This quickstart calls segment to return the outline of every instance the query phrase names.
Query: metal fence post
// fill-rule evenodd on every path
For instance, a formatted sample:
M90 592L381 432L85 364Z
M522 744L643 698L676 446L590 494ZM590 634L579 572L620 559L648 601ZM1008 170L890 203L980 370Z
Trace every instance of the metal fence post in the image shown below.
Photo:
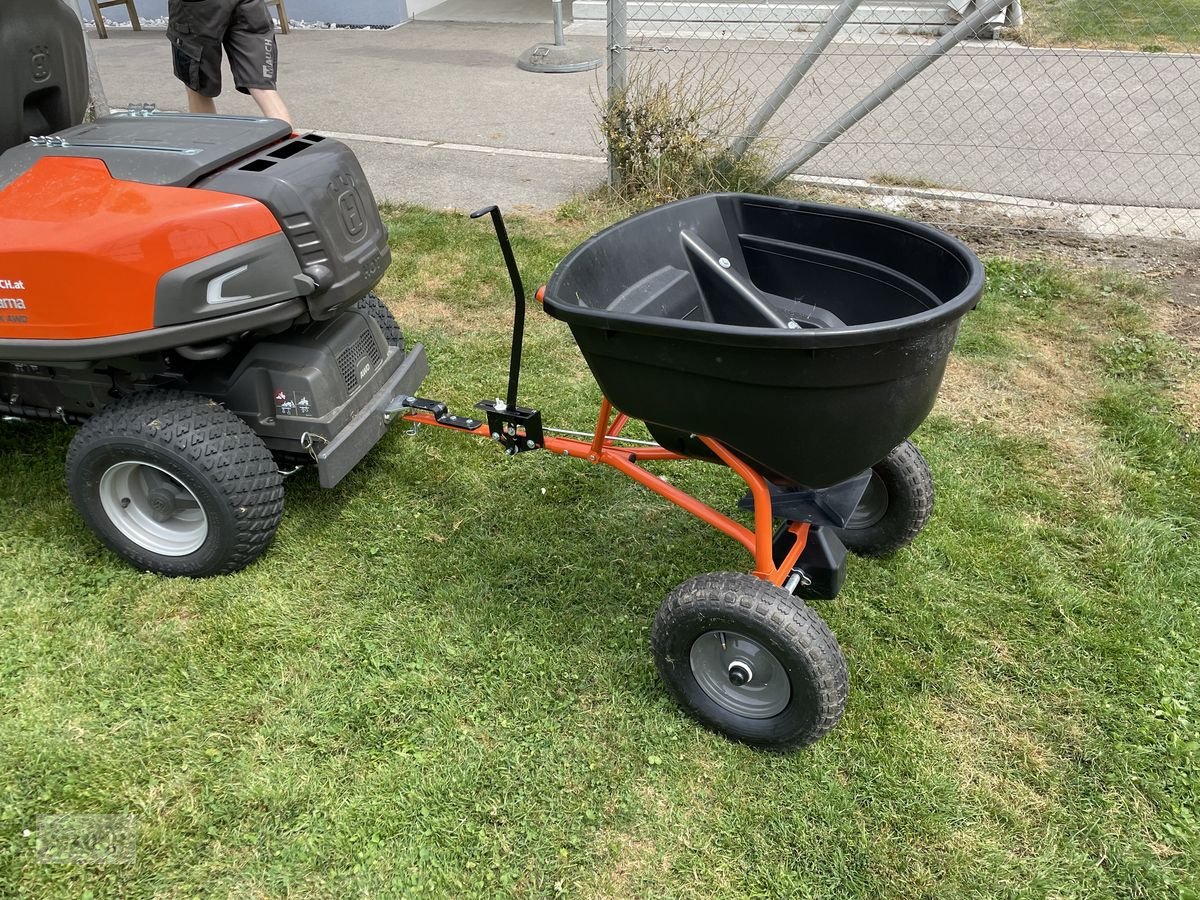
M607 34L608 60L607 83L607 102L610 103L625 90L628 78L626 53L627 31L627 11L626 0L608 0ZM609 168L609 185L614 188L618 187L619 177L610 146L608 150Z
M980 0L975 11L938 40L902 66L871 93L776 168L768 178L767 186L774 186L839 138L900 89L962 41L976 34L982 26L1004 9L1011 0Z
M842 0L839 6L833 10L819 32L805 48L800 58L756 113L744 132L732 146L729 153L737 160L743 156L768 122L773 117L845 24L863 0Z

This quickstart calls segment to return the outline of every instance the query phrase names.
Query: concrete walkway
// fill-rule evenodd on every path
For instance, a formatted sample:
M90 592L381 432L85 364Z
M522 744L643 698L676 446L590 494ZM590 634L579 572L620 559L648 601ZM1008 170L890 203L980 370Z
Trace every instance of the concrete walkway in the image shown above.
M519 70L514 63L521 52L553 36L547 24L480 24L415 22L392 31L297 31L279 37L281 91L300 126L344 138L358 154L378 198L439 208L472 209L493 202L509 207L553 208L576 192L602 183L607 172L596 130L597 109L592 98L603 96L604 70L578 74L538 74ZM163 109L179 109L185 103L182 86L172 77L169 45L163 32L109 29L110 39L92 42L109 102L114 108L147 101ZM234 92L226 69L227 86L217 105L221 112L254 114L258 110L249 98ZM602 54L603 38L582 38L592 46Z

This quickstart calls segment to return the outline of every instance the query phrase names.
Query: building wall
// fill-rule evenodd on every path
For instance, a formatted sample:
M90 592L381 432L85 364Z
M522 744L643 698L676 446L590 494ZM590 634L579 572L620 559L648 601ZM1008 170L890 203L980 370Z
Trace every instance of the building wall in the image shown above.
M327 22L351 25L377 25L390 26L408 21L409 15L406 0L284 0L289 18L296 20ZM165 17L167 13L167 0L135 0L135 6L140 17L147 18ZM103 15L108 21L129 22L124 5L103 9ZM89 22L93 20L89 2L81 2L85 20Z

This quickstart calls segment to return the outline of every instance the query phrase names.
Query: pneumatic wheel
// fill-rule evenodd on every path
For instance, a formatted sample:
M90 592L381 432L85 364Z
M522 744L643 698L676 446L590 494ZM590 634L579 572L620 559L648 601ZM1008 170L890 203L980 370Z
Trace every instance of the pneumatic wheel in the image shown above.
M388 307L374 292L369 292L357 302L356 306L360 310L367 313L380 327L389 346L394 347L403 347L404 342L402 330Z
M845 527L837 530L837 534L847 548L862 556L879 557L888 555L910 544L924 528L930 519L934 503L934 488L933 477L928 464L919 450L911 441L906 440L892 450L886 458L872 467L871 479L861 500Z
M776 750L787 750L815 742L831 730L844 712L848 690L848 676L845 659L832 632L811 608L781 588L750 575L726 572L701 575L684 583L667 595L653 623L651 642L657 668L672 698L699 723L740 742Z
M213 401L198 396L169 391L149 391L114 402L85 423L72 440L65 463L68 486L74 504L89 529L114 552L139 569L174 576L202 577L238 571L259 557L273 538L283 513L283 487L277 464L261 440L243 421Z

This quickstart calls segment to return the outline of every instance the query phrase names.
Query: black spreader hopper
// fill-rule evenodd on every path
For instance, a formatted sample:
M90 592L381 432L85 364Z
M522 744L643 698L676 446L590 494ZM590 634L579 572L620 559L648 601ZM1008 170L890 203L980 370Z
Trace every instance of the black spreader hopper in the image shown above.
M547 312L568 324L603 392L622 412L645 421L658 443L681 454L712 458L694 434L723 442L769 478L786 485L813 488L830 486L871 468L917 428L932 408L961 317L978 303L985 277L977 257L959 241L919 223L880 213L749 195L727 194L698 197L659 207L618 223L583 243L556 268L543 297Z

